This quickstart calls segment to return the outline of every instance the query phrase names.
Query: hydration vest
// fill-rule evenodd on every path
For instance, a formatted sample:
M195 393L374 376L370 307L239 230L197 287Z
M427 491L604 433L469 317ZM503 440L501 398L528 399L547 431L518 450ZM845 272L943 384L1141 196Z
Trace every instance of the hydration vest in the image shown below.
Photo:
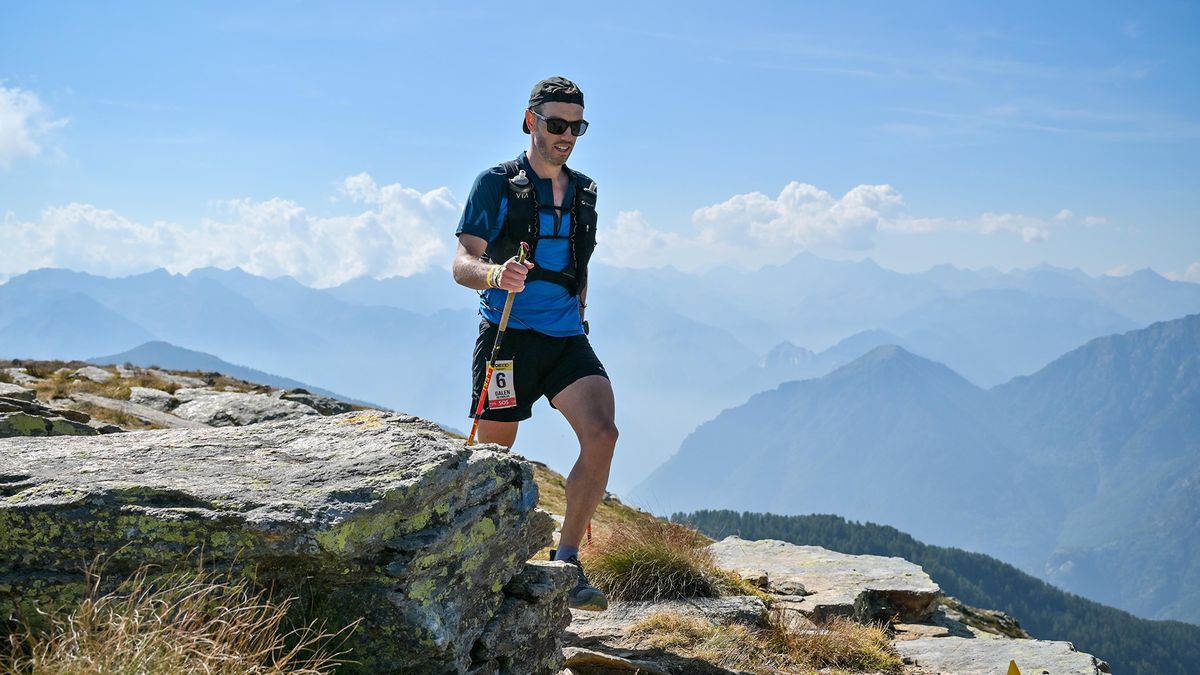
M484 257L489 262L500 264L516 255L521 242L527 242L530 247L528 259L535 262L539 238L567 238L569 242L569 262L563 270L555 271L536 265L529 271L526 282L541 280L561 285L575 296L587 283L587 266L595 247L597 185L593 180L586 187L577 182L574 199L570 208L570 230L567 236L541 234L540 212L551 207L542 207L533 182L520 167L517 159L503 163L507 178L507 211L501 233L488 245Z

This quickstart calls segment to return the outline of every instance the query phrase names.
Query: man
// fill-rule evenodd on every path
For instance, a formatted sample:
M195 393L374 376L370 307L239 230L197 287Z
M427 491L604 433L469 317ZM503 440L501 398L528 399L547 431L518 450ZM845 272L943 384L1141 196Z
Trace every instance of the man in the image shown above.
M587 264L595 244L595 182L565 165L578 139L586 130L582 91L563 77L552 77L534 85L521 127L530 137L530 148L515 160L482 172L476 179L457 229L459 243L453 265L454 281L480 292L480 332L474 353L471 415L475 412L507 293L516 293L498 361L511 361L511 370L501 368L488 389L507 392L490 398L479 424L478 439L512 448L520 422L530 417L533 404L543 395L567 419L578 437L581 452L567 480L567 509L555 558L575 565L579 581L569 596L571 608L591 610L607 609L607 597L589 583L577 556L588 522L604 495L617 436L614 396L607 374L586 338ZM522 241L531 245L531 259L521 264L515 252ZM515 402L508 381L515 380Z

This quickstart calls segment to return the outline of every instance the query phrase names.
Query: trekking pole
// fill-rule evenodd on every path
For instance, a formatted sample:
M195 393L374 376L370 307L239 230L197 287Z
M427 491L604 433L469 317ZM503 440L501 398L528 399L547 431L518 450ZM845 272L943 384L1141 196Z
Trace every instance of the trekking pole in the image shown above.
M466 446L473 446L479 423L483 410L489 385L492 378L495 365L500 351L502 340L506 330L515 296L515 291L509 291L507 295L496 337L483 384L479 396L472 427L466 442ZM521 242L517 258L518 263L524 264L529 248L527 243Z

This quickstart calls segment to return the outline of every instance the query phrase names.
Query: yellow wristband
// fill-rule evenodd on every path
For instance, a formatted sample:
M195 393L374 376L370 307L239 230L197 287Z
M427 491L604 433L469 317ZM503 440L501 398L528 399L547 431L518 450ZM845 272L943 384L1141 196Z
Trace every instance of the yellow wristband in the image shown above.
M487 279L487 284L489 288L500 288L500 277L504 268L499 265L492 265L488 272Z

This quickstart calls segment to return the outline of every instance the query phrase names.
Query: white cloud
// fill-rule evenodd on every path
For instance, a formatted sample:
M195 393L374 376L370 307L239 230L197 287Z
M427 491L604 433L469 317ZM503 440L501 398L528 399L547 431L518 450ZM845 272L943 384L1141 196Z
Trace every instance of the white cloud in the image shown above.
M710 243L738 244L747 237L762 245L809 248L820 245L833 245L850 249L871 248L874 233L886 215L903 204L902 196L890 185L859 185L838 199L814 186L794 181L785 186L777 198L772 199L759 192L737 195L719 204L698 209L692 216L693 223L700 228L700 240Z
M656 229L648 223L640 211L621 211L613 229L601 228L597 258L609 264L634 267L674 266L692 270L717 263L745 267L785 261L800 251L809 249L848 251L859 251L873 247L877 232L915 235L942 232L1016 235L1029 244L1043 241L1051 235L1052 226L1067 209L1052 219L1009 213L986 213L974 219L912 216L904 211L904 197L891 185L860 185L838 198L812 185L792 181L774 199L760 192L735 195L720 203L698 209L693 214L691 231L681 233Z
M1108 270L1104 273L1106 276L1121 277L1131 275L1135 270L1131 265L1123 263L1113 268Z
M1026 243L1030 243L1043 241L1049 237L1049 229L1045 222L1039 219L1019 214L1001 213L985 213L979 219L980 231L985 234L991 234L1001 232L1007 232L1018 234Z
M1175 281L1185 281L1189 282L1200 283L1200 261L1192 263L1183 273L1166 273L1166 277Z
M1074 217L1074 213L1071 210L1063 208L1055 217L1055 220L1060 221L1066 221L1071 219Z
M345 179L341 188L352 204L360 205L361 211L322 217L291 201L276 198L259 202L243 198L222 203L222 217L203 219L197 227L159 221L146 225L89 204L73 204L45 209L39 222L22 222L9 213L0 225L0 270L9 275L49 265L108 275L130 274L162 266L172 272L186 272L202 266L241 267L251 273L269 277L289 275L306 284L325 288L362 275L381 277L413 274L449 260L454 223L461 208L445 187L423 193L397 184L379 186L365 173Z
M1092 227L1107 224L1107 219L1103 217L1095 216L1087 216L1084 220L1085 225Z
M52 120L42 103L34 93L15 88L10 89L0 85L0 169L9 169L17 159L34 157L41 153L42 149L40 142L54 129L66 124L66 119Z

